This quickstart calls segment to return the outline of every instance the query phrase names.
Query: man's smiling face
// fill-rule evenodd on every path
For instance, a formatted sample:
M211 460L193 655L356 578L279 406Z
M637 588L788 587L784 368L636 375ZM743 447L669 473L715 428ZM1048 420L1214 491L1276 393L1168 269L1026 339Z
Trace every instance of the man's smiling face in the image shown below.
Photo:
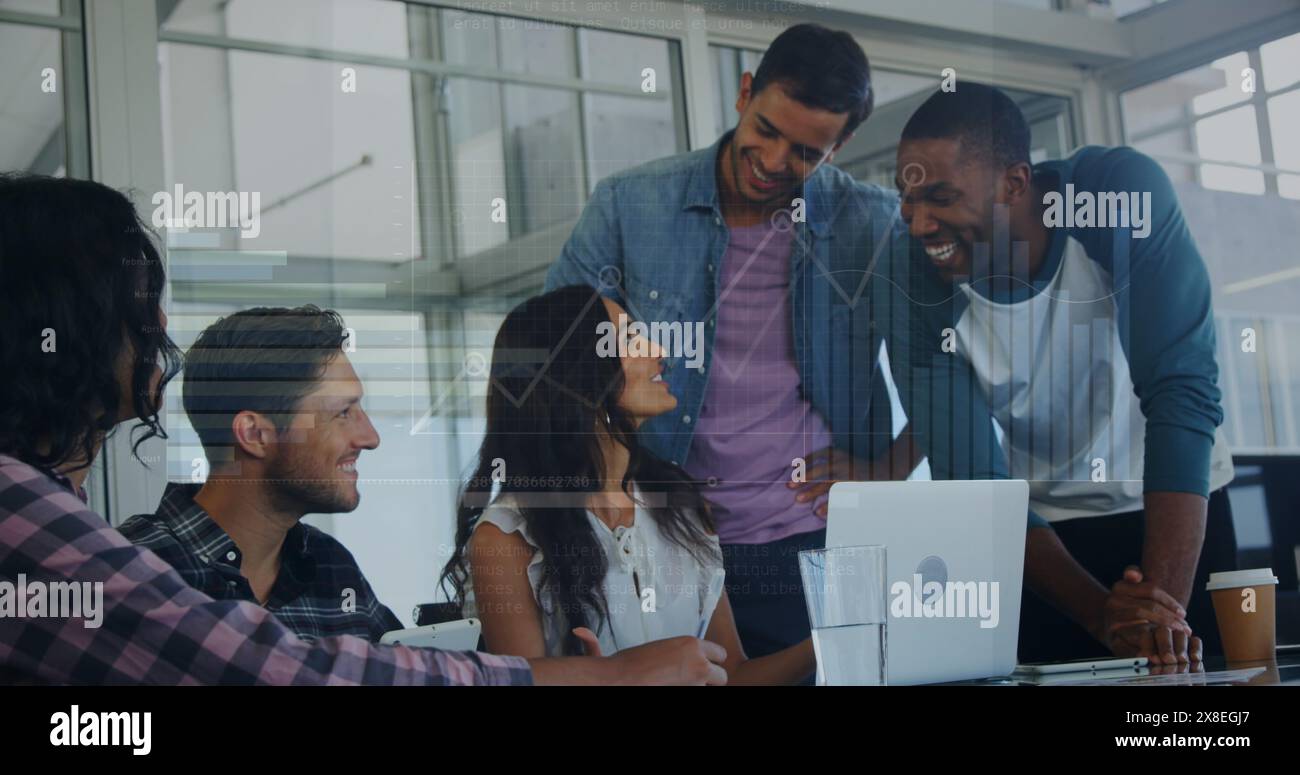
M779 82L770 84L756 94L752 92L753 76L745 73L735 107L741 117L730 143L723 171L729 187L744 201L757 206L775 207L788 206L792 199L801 195L803 182L823 163L829 161L847 138L840 136L848 122L848 115L807 106L791 98Z
M268 479L273 480L279 499L306 513L338 513L354 511L360 503L356 465L362 451L376 449L380 438L361 404L364 388L345 354L339 353L331 359L316 388L300 400L292 421L268 462Z
M974 244L981 243L990 244L994 206L997 201L1001 177L991 162L973 156L961 157L960 141L954 138L908 138L901 142L898 148L896 182L901 198L901 214L914 238L921 242L932 265L946 281L970 276L973 270Z

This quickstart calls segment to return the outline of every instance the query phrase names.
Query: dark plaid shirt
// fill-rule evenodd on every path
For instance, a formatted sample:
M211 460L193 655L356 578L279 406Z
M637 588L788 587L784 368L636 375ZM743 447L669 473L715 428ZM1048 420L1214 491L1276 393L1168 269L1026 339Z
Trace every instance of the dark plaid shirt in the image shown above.
M281 552L280 571L264 607L301 638L311 641L335 635L355 635L377 642L383 633L403 627L392 611L379 602L350 552L337 540L316 528L299 522L287 533ZM134 516L117 529L133 543L148 548L175 568L189 585L216 599L258 601L247 579L241 573L242 554L230 537L194 499L202 485L170 483L155 513Z
M20 574L32 581L103 583L102 623L93 629L77 618L0 616L0 683L119 684L423 684L428 685L529 684L533 676L525 659L487 654L376 646L357 636L340 636L309 643L297 637L264 608L239 600L216 600L187 585L181 575L150 550L133 545L85 505L66 478L45 472L11 457L0 454L0 581L17 586Z

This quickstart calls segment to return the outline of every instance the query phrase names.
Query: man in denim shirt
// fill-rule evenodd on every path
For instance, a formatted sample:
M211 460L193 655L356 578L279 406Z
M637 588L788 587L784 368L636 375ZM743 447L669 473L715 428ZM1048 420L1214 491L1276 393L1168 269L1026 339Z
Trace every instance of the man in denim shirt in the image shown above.
M796 559L798 550L824 545L825 494L832 479L889 478L891 456L901 479L913 468L909 444L892 451L889 403L877 361L882 339L872 322L869 274L908 244L893 192L859 182L827 163L871 111L872 95L867 58L849 35L806 23L788 29L773 42L755 74L745 73L737 102L738 126L709 148L653 162L601 180L548 278L547 289L584 282L621 301L634 319L703 328L701 352L668 351L664 376L679 405L641 428L643 444L706 484L726 559L728 592L748 655L770 654L809 636Z

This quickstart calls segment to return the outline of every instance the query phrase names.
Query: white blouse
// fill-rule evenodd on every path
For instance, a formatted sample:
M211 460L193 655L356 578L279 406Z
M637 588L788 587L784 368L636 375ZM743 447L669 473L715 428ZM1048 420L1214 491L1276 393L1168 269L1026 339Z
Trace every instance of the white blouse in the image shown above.
M589 628L596 632L603 655L657 640L680 636L699 636L710 620L722 592L724 575L718 538L709 536L714 558L702 565L690 552L663 535L651 514L638 501L632 525L611 529L591 511L585 512L606 556L607 571L601 585L609 617L597 628L595 615L588 613ZM517 532L535 551L526 570L534 597L541 609L547 656L560 656L569 627L564 617L557 615L552 594L542 595L543 554L509 495L486 507L479 522L492 523L505 533ZM465 617L478 617L471 584L467 591L464 612Z

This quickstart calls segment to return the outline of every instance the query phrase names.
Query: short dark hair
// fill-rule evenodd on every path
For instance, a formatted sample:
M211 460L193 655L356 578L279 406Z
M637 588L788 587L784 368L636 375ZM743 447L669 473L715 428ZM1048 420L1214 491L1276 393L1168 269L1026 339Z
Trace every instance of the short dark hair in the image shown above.
M770 84L779 83L791 98L807 106L849 115L841 139L856 129L871 113L874 98L868 59L859 44L846 32L833 30L817 24L807 23L789 27L774 40L764 54L753 79L752 93L757 94Z
M1029 164L1030 128L1020 108L1007 94L996 88L976 83L962 82L951 92L936 91L912 115L902 131L903 139L958 139L963 154L993 162L1004 168L1023 162Z
M168 438L157 416L162 391L179 367L180 353L163 328L160 304L166 281L163 262L149 232L126 195L97 182L14 173L0 175L0 358L6 372L0 380L0 450L35 466L53 470L71 462L90 464L102 438L116 426L123 392L116 368L123 353L132 352L129 396L142 433L135 439L133 454L147 438ZM163 371L156 394L149 391L156 365Z
M240 411L253 411L267 416L280 431L287 427L301 399L314 389L331 361L341 352L346 335L341 315L331 310L323 310L312 304L293 308L252 308L219 319L202 332L185 356L182 379L184 408L211 462L228 462L234 443L231 422Z

